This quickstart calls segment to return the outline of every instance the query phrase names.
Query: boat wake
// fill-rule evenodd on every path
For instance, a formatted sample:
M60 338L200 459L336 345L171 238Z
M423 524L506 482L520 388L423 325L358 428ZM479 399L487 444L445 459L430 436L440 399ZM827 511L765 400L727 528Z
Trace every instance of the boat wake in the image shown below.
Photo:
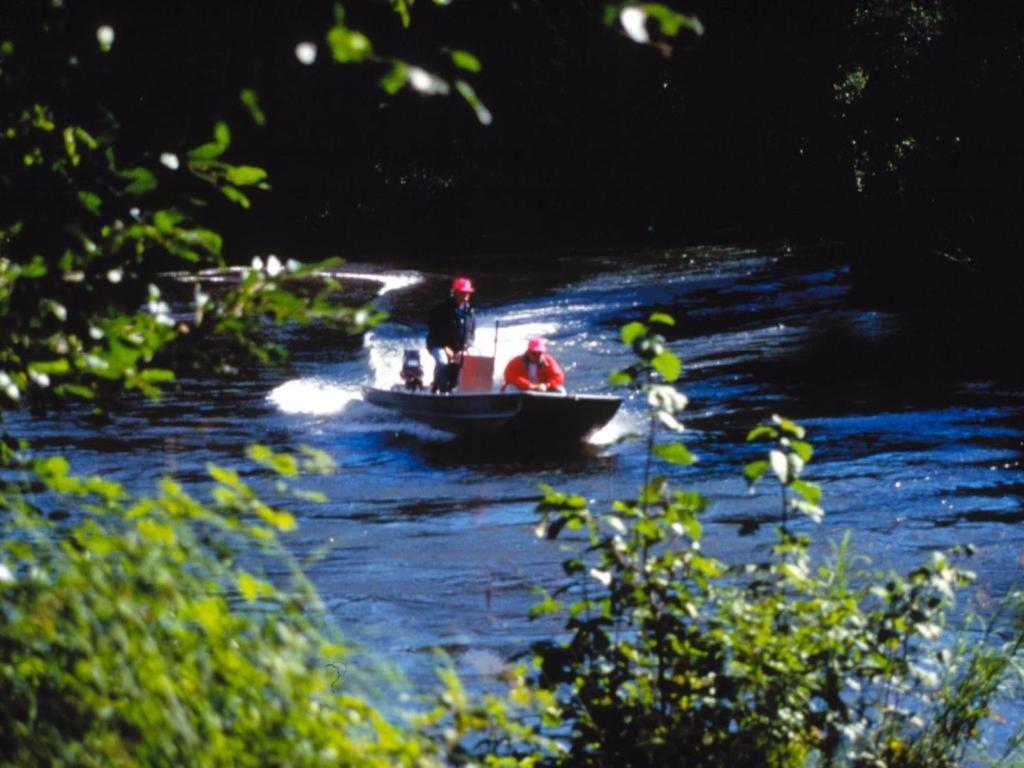
M289 381L277 387L269 394L268 399L285 414L333 415L341 412L354 401L363 399L359 388L344 386L317 378L307 378Z
M611 421L588 438L586 442L594 446L603 447L615 444L628 436L642 433L645 426L645 420L638 414L626 411L621 409Z
M365 403L361 388L341 386L323 379L312 378L290 380L272 390L268 398L283 414L315 417L345 415L342 419L332 420L332 429L342 432L375 433L404 433L419 439L429 441L450 441L453 436L414 421L398 420L370 405Z

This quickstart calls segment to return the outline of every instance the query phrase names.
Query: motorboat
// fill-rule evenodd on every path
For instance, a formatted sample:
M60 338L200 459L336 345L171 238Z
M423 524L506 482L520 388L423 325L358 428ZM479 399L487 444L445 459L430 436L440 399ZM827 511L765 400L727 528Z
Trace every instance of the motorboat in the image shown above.
M622 397L587 394L567 394L539 392L469 393L432 394L427 390L416 391L394 390L365 387L364 400L374 405L391 410L444 431L465 435L495 432L513 432L525 436L536 434L539 440L578 441L587 438L609 422L621 405Z
M466 436L497 434L527 437L535 435L540 442L578 442L595 433L612 419L622 403L622 398L608 395L525 391L492 392L493 358L467 357L463 364L463 375L459 388L451 393L434 393L403 375L404 384L397 384L391 389L363 387L364 401L443 431Z

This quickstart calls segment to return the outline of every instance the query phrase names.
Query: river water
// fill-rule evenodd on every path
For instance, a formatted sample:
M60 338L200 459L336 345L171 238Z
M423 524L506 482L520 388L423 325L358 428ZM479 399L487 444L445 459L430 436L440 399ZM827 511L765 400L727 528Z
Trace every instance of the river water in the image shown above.
M338 462L338 471L303 483L328 495L327 504L292 506L301 526L285 540L299 556L327 548L310 571L330 610L350 636L369 644L422 685L431 680L435 646L451 652L470 681L486 679L509 656L553 628L527 620L532 586L557 582L563 551L533 536L538 483L582 494L601 510L614 498L634 496L643 474L643 451L638 441L621 438L642 428L642 402L629 399L611 424L577 452L537 459L524 452L464 446L444 435L400 420L361 401L360 386L395 384L403 349L421 346L425 308L443 296L452 271L469 272L477 285L478 346L486 355L494 351L494 322L501 321L497 347L498 368L534 334L545 334L576 392L607 392L607 373L631 361L617 337L620 325L656 310L671 312L680 322L669 344L685 363L681 388L690 398L684 438L700 462L670 473L674 483L699 489L713 502L705 516L705 551L727 560L763 556L772 540L779 507L776 493L748 493L739 470L762 450L743 443L747 429L776 412L803 422L817 451L806 477L823 485L826 517L819 526L802 519L795 527L814 533L822 552L850 530L854 549L878 568L908 568L935 550L971 542L977 549L969 565L980 577L968 607L986 614L1020 581L1024 543L1024 388L1016 375L973 363L931 326L879 310L856 295L843 257L815 250L698 248L633 254L533 254L487 258L423 273L395 264L348 263L342 282L376 298L392 319L357 343L306 326L285 332L294 365L288 374L265 372L239 383L191 382L157 404L132 404L102 424L65 414L31 419L21 415L13 429L29 437L38 453L65 452L78 473L106 472L143 492L163 474L202 484L207 461L236 468L262 482L244 458L244 445L258 441L280 451L306 444L328 451Z

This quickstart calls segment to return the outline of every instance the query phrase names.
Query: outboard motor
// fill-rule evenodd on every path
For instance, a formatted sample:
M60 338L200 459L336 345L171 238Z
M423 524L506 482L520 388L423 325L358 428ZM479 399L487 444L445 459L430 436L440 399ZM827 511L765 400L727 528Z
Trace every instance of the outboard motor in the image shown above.
M403 356L403 363L400 376L404 383L404 387L407 391L416 392L423 389L423 370L419 350L415 349L405 349Z

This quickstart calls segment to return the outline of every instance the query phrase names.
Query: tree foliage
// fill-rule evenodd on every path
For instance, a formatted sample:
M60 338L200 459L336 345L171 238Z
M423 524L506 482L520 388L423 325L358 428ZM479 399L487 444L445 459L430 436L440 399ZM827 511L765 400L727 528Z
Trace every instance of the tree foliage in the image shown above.
M225 270L228 264L222 235L210 224L228 204L249 208L252 196L270 189L265 169L234 158L234 133L225 121L214 122L207 134L176 145L144 147L120 139L118 119L105 102L84 103L69 95L104 73L103 60L115 32L103 24L90 29L69 19L67 10L35 3L32 14L4 44L0 84L4 99L0 125L5 161L0 177L6 200L0 218L0 311L4 318L0 339L0 407L52 403L68 397L111 397L125 387L153 395L183 369L231 372L248 356L271 362L284 354L261 334L263 322L335 322L356 331L378 317L365 308L351 308L328 299L338 286L314 277L331 263L305 265L272 257L252 261L236 252L232 260L246 264L234 286L215 292L202 281L203 270Z

